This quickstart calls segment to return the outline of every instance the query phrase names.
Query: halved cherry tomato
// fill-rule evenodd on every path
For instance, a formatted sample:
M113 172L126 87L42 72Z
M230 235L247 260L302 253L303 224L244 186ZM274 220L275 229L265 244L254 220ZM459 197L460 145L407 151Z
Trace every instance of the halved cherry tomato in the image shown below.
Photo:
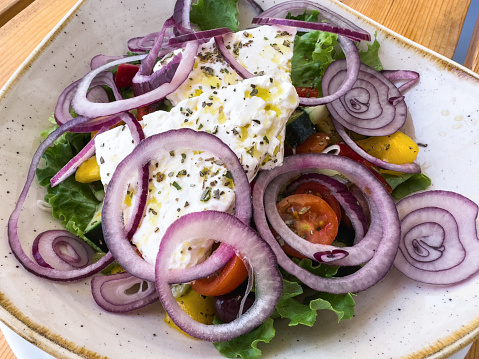
M305 97L312 98L316 97L316 99L319 95L319 91L315 88L307 87L295 87L297 93L299 97Z
M117 72L115 78L115 83L118 88L130 87L132 84L133 77L135 76L139 69L139 67L140 66L126 63L124 64L120 64L117 69Z
M346 144L341 142L336 144L340 146L340 151L339 155L341 155L352 159L366 167L381 183L389 193L392 193L392 188L384 178L379 172L378 167L374 165L359 155L354 151Z
M138 121L142 121L144 116L150 113L158 111L160 108L161 104L160 102L156 102L145 106L141 107L137 109L137 116L136 116Z
M331 140L330 136L325 133L315 133L310 136L302 143L296 147L296 154L307 153L321 153L329 144Z
M214 274L206 278L199 279L193 282L192 285L193 290L202 295L209 296L217 296L226 294L231 292L244 282L248 276L248 272L241 258L236 256L232 259L216 274Z
M326 244L331 244L337 236L338 230L338 219L333 209L329 206L327 202L319 197L311 194L294 194L285 198L277 204L278 212L289 228L299 236L313 243ZM282 249L288 254L300 258L305 257L285 243Z
M294 194L311 194L317 196L326 201L331 208L332 208L336 215L339 223L341 222L341 207L337 199L333 196L328 188L315 181L312 181L303 183L295 190Z

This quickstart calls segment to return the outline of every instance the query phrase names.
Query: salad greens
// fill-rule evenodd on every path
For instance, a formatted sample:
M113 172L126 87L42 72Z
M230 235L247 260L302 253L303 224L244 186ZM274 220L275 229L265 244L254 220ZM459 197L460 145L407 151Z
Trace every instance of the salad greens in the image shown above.
M58 139L44 154L45 167L37 169L36 173L39 184L46 187L47 192L44 199L52 208L52 213L53 217L60 220L65 229L87 241L96 251L101 251L98 247L84 236L84 231L92 218L101 202L95 195L96 189L90 184L85 184L77 182L73 176L68 178L57 186L53 187L50 184L51 178L61 169L88 143L91 137L90 133L71 133L67 132ZM46 136L58 126L55 126L42 132L42 136Z
M198 0L197 4L192 4L190 15L191 21L199 26L201 30L207 30L224 27L229 29L234 32L239 31L239 26L237 4L237 0Z
M353 318L355 302L352 294L338 295L326 293L312 292L293 276L283 271L283 292L272 316L251 332L229 341L214 343L219 352L228 358L235 358L239 356L244 359L257 358L262 354L257 345L261 342L269 343L275 335L274 319L280 318L289 320L289 326L304 325L311 327L315 324L319 310L329 310L337 314L338 321ZM84 239L98 251L100 250L84 236L84 231L101 203L91 185L79 183L72 176L52 189L50 179L90 141L90 134L79 134L67 133L62 136L44 153L45 166L37 170L38 182L48 190L44 200L52 207L52 213L55 218L60 219L66 229ZM321 80L327 68L334 60L345 57L338 45L338 35L319 31L296 34L292 63L291 77L294 86L317 88L321 97ZM237 0L199 0L191 9L191 21L204 30L222 27L227 27L236 32L239 26L238 19ZM394 198L401 198L408 194L425 188L430 185L430 180L422 174L405 174L401 176L383 175L394 190L393 194ZM338 275L338 266L316 265L309 259L297 260L298 265L318 275L325 277L333 277ZM380 46L375 38L365 51L360 51L361 61L379 71L382 67L378 54ZM308 21L317 21L319 14L316 10L290 18ZM43 132L42 136L49 135L50 129ZM220 322L215 318L215 324Z
M225 342L218 342L214 344L218 351L226 357L231 358L241 357L243 359L253 359L261 357L261 351L257 346L259 342L269 343L275 335L274 323L274 319L280 318L289 320L289 326L304 325L311 327L315 324L319 310L332 310L337 316L338 322L344 319L351 319L354 314L354 310L355 302L351 293L345 294L336 294L313 292L306 292L308 289L303 286L301 282L289 273L282 271L283 279L283 292L275 308L274 312L262 325L251 332L229 341ZM336 275L339 268L338 266L314 265L310 259L304 259L300 260L295 260L298 265L310 271L315 274L325 277L332 277ZM217 319L215 323L221 323Z
M315 87L321 95L321 80L327 68L337 57L337 35L331 33L315 31L296 35L292 60L291 79L294 86L305 87Z
M381 175L386 179L386 180L393 190L391 195L398 200L412 193L423 190L427 188L431 185L431 179L425 175L421 173L415 174L404 173L399 176L385 173Z

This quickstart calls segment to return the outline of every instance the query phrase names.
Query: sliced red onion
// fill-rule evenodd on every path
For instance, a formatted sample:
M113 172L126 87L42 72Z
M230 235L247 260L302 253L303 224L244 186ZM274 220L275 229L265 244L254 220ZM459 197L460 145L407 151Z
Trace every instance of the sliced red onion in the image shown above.
M257 178L253 192L254 222L263 239L267 241L275 253L281 266L311 288L321 292L340 293L355 292L364 290L381 280L389 271L397 251L400 233L398 216L394 202L382 185L368 169L347 157L322 154L303 154L285 158L283 165L268 171L261 172ZM362 241L352 247L338 247L315 245L312 249L308 244L304 247L313 253L313 258L321 262L333 261L337 264L348 261L353 261L361 262L361 258L367 261L361 269L350 275L338 278L323 278L315 275L297 266L284 252L269 228L265 213L265 203L268 199L265 193L271 182L277 177L288 172L321 170L327 169L339 172L359 187L371 205L371 226ZM377 248L364 249L379 238Z
M355 232L355 236L354 243L359 242L364 236L368 229L368 222L363 211L363 209L359 204L357 198L353 195L345 184L331 177L318 173L308 173L297 178L291 182L287 189L289 194L290 193L294 192L299 185L309 182L316 182L328 188L332 196L334 196L344 210L344 212L349 219ZM290 180L285 178L285 181Z
M191 0L177 0L175 4L173 17L177 23L185 28L191 28L190 23L190 16Z
M171 82L174 77L179 65L181 62L183 54L180 52L173 57L166 65L161 67L159 70L148 75L138 74L138 73L134 76L132 85L135 96L138 96L151 91L157 88L163 84Z
M100 54L93 57L90 62L90 69L93 70L108 63L116 60L121 59L126 57L125 55L115 56L104 55Z
M133 79L133 89L136 96L149 92L157 88L164 83L170 83L172 80L180 62L182 55L181 53L176 55L168 64L169 65L163 67L161 71L153 72L153 68L158 60L159 54L162 48L165 37L168 31L173 31L174 28L180 28L172 16L164 22L163 27L158 36L155 43L149 52L146 58L142 61L138 71ZM181 29L187 33L191 33L192 32L185 29ZM166 72L170 76L165 76Z
M105 131L109 128L105 126L99 130L81 151L75 156L58 172L51 178L50 183L53 188L70 176L76 171L78 167L95 153L95 143L94 143L96 135Z
M415 162L402 164L395 164L387 162L375 157L368 153L364 150L354 141L350 137L347 133L344 128L341 124L334 120L333 121L334 126L338 134L349 147L360 156L376 166L389 170L407 173L421 173L421 168L419 164Z
M138 195L133 197L131 207L131 217L125 227L127 239L131 239L139 226L145 209L148 196L149 177L150 173L149 165L145 164L141 169L139 173L137 186L138 190ZM137 145L146 138L142 127L137 119L128 112L128 116L125 116L124 120L130 131L134 144Z
M92 294L95 301L100 307L109 312L118 313L125 313L133 310L138 309L157 301L159 297L154 283L139 279L126 272L105 276L96 276L92 278L91 283Z
M74 118L70 113L71 102L74 96L78 86L81 80L77 80L65 89L58 98L54 113L56 122L61 126ZM105 72L98 75L98 76L91 84L91 88L87 94L87 100L93 103L105 103L105 98L103 94L100 97L96 91L102 91L100 90L93 90L99 87L105 85L112 89L116 100L120 100L122 98L114 82L113 74L109 72ZM88 133L100 130L103 126L113 126L121 120L116 113L112 115L98 118L71 129L70 132ZM95 91L93 96L91 95L91 91Z
M147 35L140 37L136 37L129 40L128 39L127 45L129 50L133 52L142 53L148 51L153 47L157 40L160 34L160 32L154 32Z
M196 40L208 40L213 37L220 36L224 34L233 32L228 28L219 28L215 29L208 30L195 32L184 34L174 37L169 40L168 44L172 46L174 45L183 44L189 41Z
M352 41L339 35L338 41L346 57L346 60L338 60L345 63L344 64L346 71L345 77L338 87L334 89L333 93L328 92L324 92L324 87L336 76L336 72L329 69L336 61L328 67L322 79L323 97L319 98L301 97L300 100L300 105L305 106L315 106L329 103L338 99L348 93L356 82L360 68L360 58L358 49Z
M310 1L286 1L270 8L253 19L253 23L261 25L269 25L273 24L291 26L302 29L317 30L334 33L351 39L355 41L359 41L363 40L370 41L371 38L369 33L338 14L322 6ZM312 10L319 10L319 22L310 22L288 19L283 18L289 13L296 14Z
M240 64L233 55L226 47L224 43L223 38L222 36L215 36L214 39L217 47L221 54L229 65L244 79L253 77L254 75L248 71L245 67Z
M361 63L359 73L355 84L349 91L338 99L326 104L334 120L343 126L359 134L370 136L383 136L392 134L399 130L405 123L407 114L407 107L400 92L392 82L379 72ZM348 71L346 61L340 60L332 63L327 69L324 76L329 78L327 82L322 81L322 89L324 96L337 91Z
M263 8L254 0L247 0L250 5L254 8L256 12L260 14L264 12Z
M452 284L465 280L479 271L479 240L477 235L476 222L478 214L478 207L476 203L457 193L447 191L435 190L413 194L398 202L397 206L401 223L401 240L398 253L394 262L395 267L407 276L415 280L432 284Z
M138 61L144 59L146 55L139 55L111 62L88 73L81 81L73 98L72 105L76 112L81 115L86 117L95 118L102 116L106 116L141 107L160 100L164 98L170 93L177 89L188 77L194 64L198 46L197 41L191 41L186 44L182 57L183 59L180 63L171 82L165 83L153 90L142 95L131 98L116 101L108 103L94 103L89 101L86 97L86 93L92 82L99 73L122 63Z
M232 150L217 137L205 132L198 132L188 129L180 129L165 132L148 137L139 144L117 167L107 188L103 208L102 217L103 230L106 244L120 265L127 271L137 277L150 281L154 281L154 266L144 261L137 253L126 238L124 226L122 219L122 204L132 173L136 173L151 160L164 156L169 156L169 152L178 148L206 151L223 162L232 175L236 190L235 201L235 214L243 223L248 223L251 216L251 209L250 186L246 175L238 159ZM227 255L223 256L215 263L214 254L204 262L212 263L206 265L207 272L200 272L195 279L207 276L220 268L217 263L224 265L227 261Z
M87 95L88 99L93 102L99 102L104 103L109 102L109 97L107 92L104 88L100 86L96 86L91 89L90 90Z
M418 82L420 76L418 72L407 70L382 70L381 73L392 82L394 81L409 80L402 85L398 89L401 93L405 91Z
M224 212L212 211L203 211L185 215L176 220L167 230L161 242L155 266L156 274L156 285L162 305L174 323L186 333L198 339L215 342L229 340L249 332L261 324L273 311L282 292L282 278L277 266L276 258L270 247L246 224L235 217ZM185 240L193 241L205 239L209 238L231 245L253 269L255 288L255 300L253 304L243 315L229 323L214 325L208 325L197 322L182 310L172 294L168 279L170 257Z
M297 235L289 228L281 217L277 209L277 199L280 192L286 183L292 178L297 177L297 171L290 171L282 174L271 180L266 189L264 195L264 205L266 216L270 225L279 236L294 249L310 259L329 264L345 266L355 266L360 265L371 259L382 238L382 230L379 216L373 214L373 220L366 236L361 221L355 220L355 229L357 233L355 240L356 244L352 247L344 248L331 245L315 244L305 240ZM347 201L342 197L341 202L349 208L349 201L356 201L355 197L348 197ZM331 253L339 254L331 256ZM330 187L332 182L328 181Z
M54 142L57 139L64 133L77 126L80 126L91 119L81 118L75 118L53 131L40 145L35 152L32 159L24 186L21 192L8 222L8 235L9 243L13 253L26 270L44 278L61 281L70 281L84 278L102 270L113 261L112 253L108 253L97 262L82 268L67 271L47 268L30 259L23 249L18 233L18 223L22 208L27 196L29 189L35 178L36 170L43 154Z
M51 230L40 233L35 239L32 246L32 254L37 263L44 267L65 271L85 267L92 263L92 257L95 252L85 241L65 230Z

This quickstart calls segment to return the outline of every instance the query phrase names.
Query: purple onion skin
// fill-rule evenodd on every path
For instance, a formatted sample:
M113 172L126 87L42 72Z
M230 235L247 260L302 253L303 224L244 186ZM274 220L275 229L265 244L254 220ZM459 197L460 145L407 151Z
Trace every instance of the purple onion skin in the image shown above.
M236 319L238 315L240 308L241 302L244 296L245 292L244 286L240 286L240 287L230 293L223 295L214 297L215 313L217 318L224 323L228 323ZM242 312L242 314L248 310L252 305L254 301L254 293L250 293L246 299Z

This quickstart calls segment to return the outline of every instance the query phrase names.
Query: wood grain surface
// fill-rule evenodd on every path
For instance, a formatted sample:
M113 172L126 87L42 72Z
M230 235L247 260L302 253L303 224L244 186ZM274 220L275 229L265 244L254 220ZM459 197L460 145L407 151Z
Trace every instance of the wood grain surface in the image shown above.
M471 0L342 0L341 2L394 31L420 44L449 58L453 56L466 15ZM8 79L33 50L74 5L77 0L0 0L0 88L4 85ZM473 37L466 60L465 65L479 73L479 20L475 28ZM15 358L4 338L0 332L0 359L11 359ZM479 342L475 342L465 359L479 359Z

